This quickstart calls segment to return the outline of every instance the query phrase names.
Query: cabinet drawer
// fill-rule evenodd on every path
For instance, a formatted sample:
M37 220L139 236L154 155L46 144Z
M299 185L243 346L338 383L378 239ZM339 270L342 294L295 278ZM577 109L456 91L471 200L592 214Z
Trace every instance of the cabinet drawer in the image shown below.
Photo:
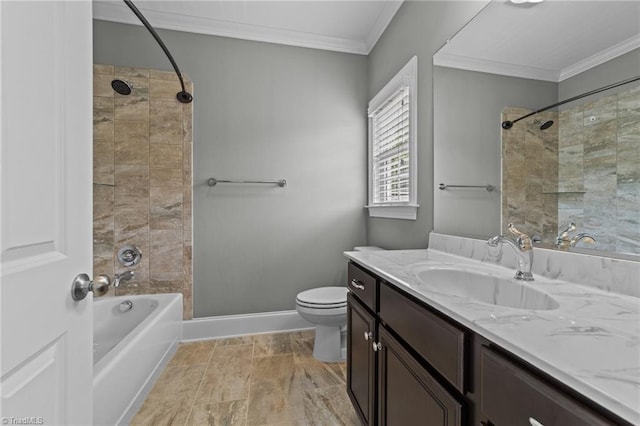
M462 393L465 393L464 380L465 352L465 332L435 315L422 306L383 283L380 286L380 317L382 322L386 324L392 329L445 378Z
M608 421L584 405L515 364L510 360L488 348L484 346L481 351L481 403L481 410L494 425L523 426L539 425L550 426L582 426L613 425Z
M348 287L351 293L355 296L365 305L373 311L376 312L377 308L376 303L377 300L376 295L377 291L376 278L368 274L368 273L361 269L353 263L348 263Z

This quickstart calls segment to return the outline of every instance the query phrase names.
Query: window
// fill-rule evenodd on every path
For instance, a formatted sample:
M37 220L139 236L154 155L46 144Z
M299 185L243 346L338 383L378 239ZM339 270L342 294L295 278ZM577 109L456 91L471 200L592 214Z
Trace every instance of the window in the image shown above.
M417 215L417 162L416 158L417 122L417 57L413 57L370 102L368 107L369 125L369 194L367 208L371 217L380 217L415 220Z

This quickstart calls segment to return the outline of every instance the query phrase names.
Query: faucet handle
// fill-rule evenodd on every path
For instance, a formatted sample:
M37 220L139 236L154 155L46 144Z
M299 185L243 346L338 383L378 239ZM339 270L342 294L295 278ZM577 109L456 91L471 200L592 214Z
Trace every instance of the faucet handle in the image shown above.
M532 249L532 243L530 237L526 234L518 230L513 223L508 223L507 227L510 233L516 236L518 245L521 251L526 251Z

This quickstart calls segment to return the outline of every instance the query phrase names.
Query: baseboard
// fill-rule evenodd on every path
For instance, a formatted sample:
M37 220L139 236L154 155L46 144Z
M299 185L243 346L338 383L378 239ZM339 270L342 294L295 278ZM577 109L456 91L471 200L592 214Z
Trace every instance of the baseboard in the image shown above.
M314 328L314 325L304 319L294 310L290 311L284 311L248 314L222 316L201 318L183 321L183 342L242 336L242 335L268 333L302 330Z

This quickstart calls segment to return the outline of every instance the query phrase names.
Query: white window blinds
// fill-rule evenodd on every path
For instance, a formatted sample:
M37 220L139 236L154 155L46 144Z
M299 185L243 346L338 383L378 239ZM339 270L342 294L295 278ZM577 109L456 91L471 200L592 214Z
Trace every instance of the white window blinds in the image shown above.
M372 159L372 200L375 205L410 203L410 163L409 159L410 151L410 104L409 100L410 91L408 86L403 86L391 96L377 109L371 115Z

